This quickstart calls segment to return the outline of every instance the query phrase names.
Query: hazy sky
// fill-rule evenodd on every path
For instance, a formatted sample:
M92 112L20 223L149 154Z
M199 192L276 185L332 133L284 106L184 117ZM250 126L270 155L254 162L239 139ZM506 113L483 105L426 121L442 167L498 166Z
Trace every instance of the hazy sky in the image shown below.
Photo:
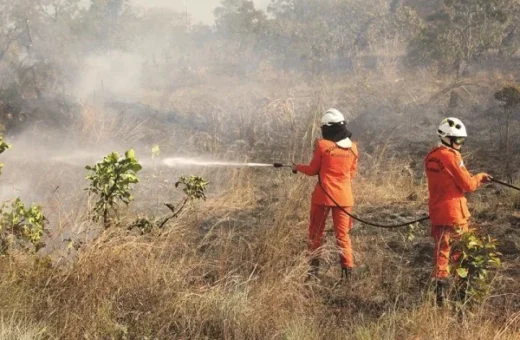
M210 25L214 21L213 10L220 4L221 0L187 0L188 8L188 12L195 22L199 22L201 21ZM132 3L140 6L153 7L165 7L170 8L184 13L186 6L186 0L132 0ZM256 7L265 9L270 2L270 0L254 0L254 2Z

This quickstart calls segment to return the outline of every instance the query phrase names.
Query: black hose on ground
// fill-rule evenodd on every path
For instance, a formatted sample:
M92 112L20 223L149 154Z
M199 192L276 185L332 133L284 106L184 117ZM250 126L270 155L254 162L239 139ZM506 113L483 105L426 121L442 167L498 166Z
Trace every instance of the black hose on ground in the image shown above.
M399 224L393 225L386 225L367 221L353 214L348 212L344 207L340 206L334 198L326 191L321 182L319 175L318 176L318 182L321 188L328 198L340 209L346 214L353 219L364 224L375 227L386 229L393 229L407 226L424 221L429 220L429 216L425 216L421 218L411 221Z
M324 188L321 183L320 177L318 174L318 182L321 188L329 199L340 209L346 214L353 219L359 222L370 226L387 229L391 229L398 228L410 225L428 220L430 216L427 216L408 222L395 225L385 225L373 222L369 222L347 211L344 207L340 206L337 202ZM275 163L272 165L276 168L289 167L293 167L290 165L286 165L282 163ZM297 171L293 170L293 174L297 174Z
M425 216L421 218L415 220L394 225L386 225L378 223L367 221L347 211L344 207L340 206L334 198L326 191L321 182L320 176L318 174L318 182L321 188L328 198L340 209L346 214L353 219L361 223L371 226L379 228L388 229L393 229L408 226L417 223L423 222L429 220L429 216ZM491 177L491 181L516 190L520 191L520 188L507 183L501 181ZM274 168L287 167L292 167L281 163L274 163ZM297 173L294 170L293 173Z
M416 220L400 224L394 225L384 225L377 223L367 221L360 218L350 213L345 209L338 204L334 199L324 188L321 182L319 175L318 176L318 181L321 188L329 199L331 199L334 204L349 216L353 219L364 224L379 228L390 229L398 228L411 225L417 223L425 221L429 219L429 215ZM494 182L513 189L520 191L520 188L493 178L490 179Z

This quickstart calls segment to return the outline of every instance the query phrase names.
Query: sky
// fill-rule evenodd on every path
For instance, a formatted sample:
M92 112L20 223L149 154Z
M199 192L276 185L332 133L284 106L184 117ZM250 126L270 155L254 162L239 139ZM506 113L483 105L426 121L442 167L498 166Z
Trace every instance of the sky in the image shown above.
M200 22L207 24L212 24L214 21L213 10L220 4L221 0L133 0L132 3L139 6L150 7L161 7L170 8L180 12L185 12L186 8L186 1L188 6L188 12L195 23ZM258 8L265 9L271 0L254 0L255 6Z

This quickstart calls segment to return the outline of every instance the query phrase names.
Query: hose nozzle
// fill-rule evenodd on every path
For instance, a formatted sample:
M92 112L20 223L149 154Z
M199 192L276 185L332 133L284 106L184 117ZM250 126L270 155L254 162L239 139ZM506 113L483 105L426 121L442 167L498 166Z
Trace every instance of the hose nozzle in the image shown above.
M285 167L289 168L293 167L291 165L287 165L280 163L273 163L274 168L280 168ZM292 173L295 174L298 172L294 170L293 171L292 169Z

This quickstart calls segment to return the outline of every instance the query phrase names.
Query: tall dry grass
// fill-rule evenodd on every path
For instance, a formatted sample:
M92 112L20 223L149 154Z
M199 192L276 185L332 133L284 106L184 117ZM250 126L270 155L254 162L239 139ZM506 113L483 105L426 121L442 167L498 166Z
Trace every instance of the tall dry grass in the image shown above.
M32 324L31 320L24 319L22 318L18 319L14 316L4 316L0 321L0 339L11 340L37 340L44 339L46 330L43 326L36 324Z
M286 173L263 179L265 193L248 185L247 169L237 175L239 186L220 196L214 195L202 206L193 206L164 231L138 236L121 229L108 230L78 252L77 259L67 266L51 266L20 254L0 261L2 276L0 294L4 315L16 315L11 331L21 324L29 332L37 331L49 338L72 339L344 339L517 339L520 335L519 302L512 292L519 287L510 274L499 271L496 281L499 288L507 287L480 306L468 309L464 318L449 308L434 308L428 285L432 254L423 254L425 245L431 242L426 234L413 243L406 242L398 232L384 232L357 225L352 233L357 267L352 284L339 284L338 252L332 235L328 233L323 247L321 272L317 280L307 282L306 233L309 190L313 183ZM385 198L391 200L403 194L401 183L408 180L404 176L384 185L388 190L393 189L394 195ZM356 191L379 192L362 181L357 184ZM498 295L505 291L508 302Z

